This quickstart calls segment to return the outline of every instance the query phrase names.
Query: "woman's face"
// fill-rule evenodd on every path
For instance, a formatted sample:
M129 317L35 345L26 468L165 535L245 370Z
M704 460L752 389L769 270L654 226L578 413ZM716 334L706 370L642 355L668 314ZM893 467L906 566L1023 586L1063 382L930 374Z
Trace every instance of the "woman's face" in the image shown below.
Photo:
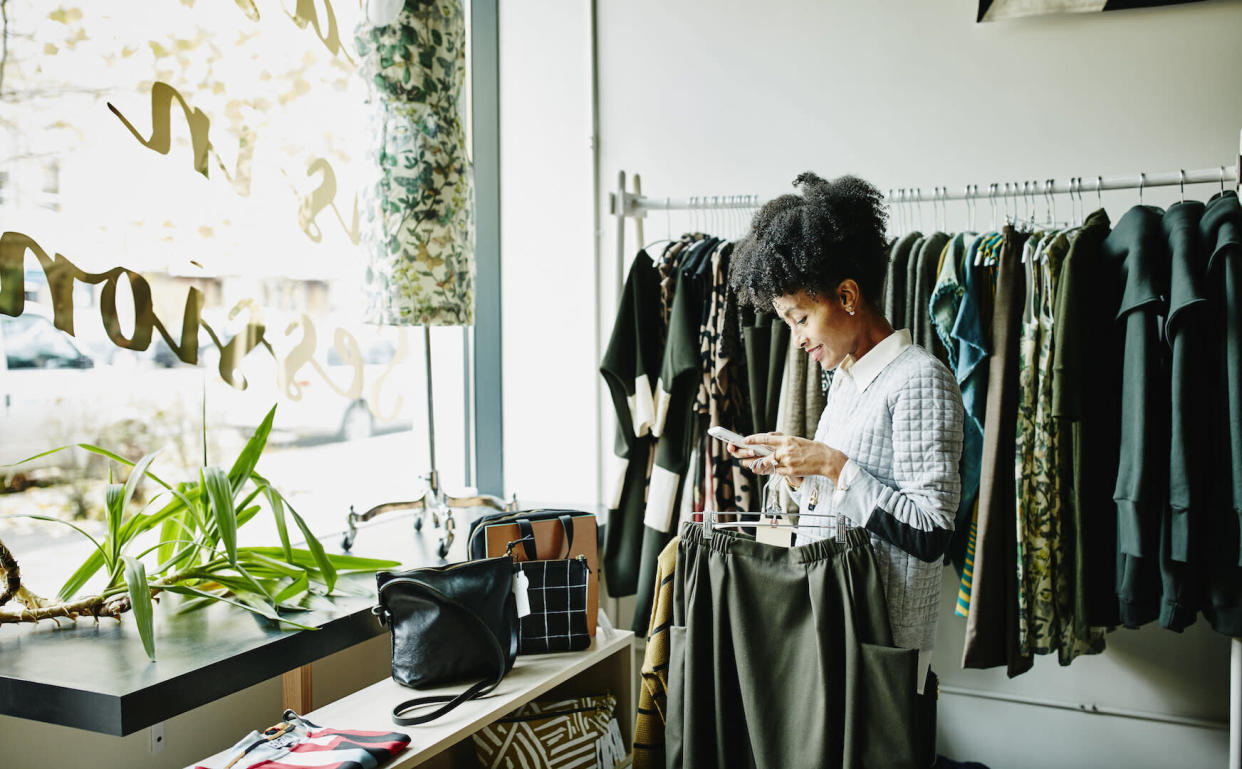
M774 309L790 328L793 343L803 350L825 370L835 369L847 355L852 354L858 346L858 327L855 316L847 311L846 304L851 299L833 295L812 297L804 289L794 293L781 296L773 300Z

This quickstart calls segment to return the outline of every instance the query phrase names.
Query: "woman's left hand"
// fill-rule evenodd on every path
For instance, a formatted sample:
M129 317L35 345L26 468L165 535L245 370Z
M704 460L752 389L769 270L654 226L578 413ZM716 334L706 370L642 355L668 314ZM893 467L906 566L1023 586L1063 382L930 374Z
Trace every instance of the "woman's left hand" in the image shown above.
M769 448L774 452L770 456L748 459L756 453L743 449L739 450L729 447L731 453L743 460L743 464L757 474L766 475L774 472L788 478L799 479L808 475L826 476L835 483L848 458L845 454L820 442L782 434L778 432L748 435L746 443Z

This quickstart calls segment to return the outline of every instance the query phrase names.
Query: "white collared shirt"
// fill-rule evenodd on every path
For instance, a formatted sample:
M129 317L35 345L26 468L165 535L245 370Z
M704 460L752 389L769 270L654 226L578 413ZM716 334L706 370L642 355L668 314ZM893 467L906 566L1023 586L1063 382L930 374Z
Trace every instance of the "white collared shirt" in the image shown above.
M876 376L912 344L911 333L907 328L893 331L859 359L854 359L852 355L847 355L839 365L839 371L849 376L858 391L864 391L873 382Z

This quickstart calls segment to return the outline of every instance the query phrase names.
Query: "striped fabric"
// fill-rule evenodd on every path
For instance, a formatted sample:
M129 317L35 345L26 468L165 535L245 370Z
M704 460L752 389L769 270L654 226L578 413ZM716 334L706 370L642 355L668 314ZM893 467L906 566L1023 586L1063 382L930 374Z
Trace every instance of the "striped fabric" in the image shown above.
M474 734L473 739L480 766L486 769L614 769L625 757L626 751L614 713L617 701L614 695L606 694L601 696L562 700L532 702Z
M648 637L641 670L642 682L634 731L633 750L633 769L665 767L665 734L667 694L667 678L669 662L669 630L673 617L673 585L679 537L675 537L660 554L658 558L654 600L649 627L651 631Z
M977 530L977 502L973 512L966 545L964 562L955 609L955 615L966 618L969 614L971 593L973 584Z
M392 757L404 751L411 738L407 735L398 733L322 728L298 716L291 711L285 711L285 720L261 733L253 731L226 752L194 767L198 769L304 769L309 766L321 769L375 769Z
M519 618L519 654L532 654L583 650L590 645L591 639L587 622L587 609L589 569L584 558L518 562L518 566L528 580L527 595L531 613Z

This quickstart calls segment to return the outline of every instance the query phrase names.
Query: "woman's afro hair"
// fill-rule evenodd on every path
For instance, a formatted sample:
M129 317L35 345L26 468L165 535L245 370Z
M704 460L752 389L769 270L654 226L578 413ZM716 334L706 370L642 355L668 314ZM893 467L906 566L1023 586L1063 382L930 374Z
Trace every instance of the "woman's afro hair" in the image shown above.
M759 309L769 309L774 298L804 290L813 296L831 294L843 280L852 279L857 283L864 299L874 308L879 308L888 258L885 232L887 217L882 194L871 184L854 176L843 176L828 182L811 172L801 173L793 183L803 194L785 194L768 202L754 215L749 233L736 246L731 257L730 282L740 301Z

